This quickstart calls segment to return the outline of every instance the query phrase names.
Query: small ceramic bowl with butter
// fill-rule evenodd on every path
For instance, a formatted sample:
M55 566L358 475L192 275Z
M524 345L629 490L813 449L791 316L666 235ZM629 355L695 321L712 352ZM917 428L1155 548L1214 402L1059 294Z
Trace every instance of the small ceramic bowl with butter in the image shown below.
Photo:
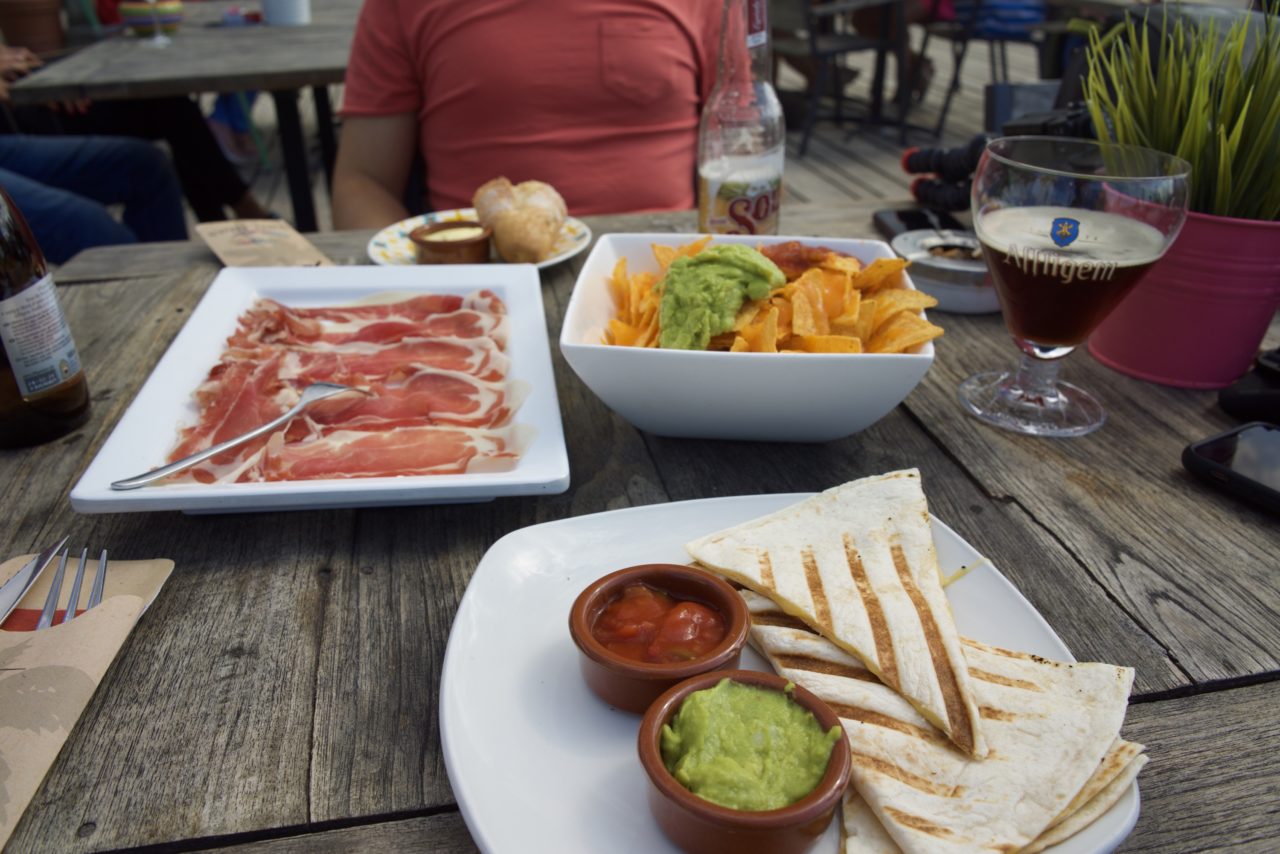
M414 229L408 237L415 247L416 261L420 264L472 264L487 263L490 259L491 228L474 221L459 220L430 223Z
M688 854L803 854L828 828L850 779L851 756L847 738L835 712L814 694L772 673L738 670L706 673L681 682L663 694L646 710L638 734L638 756L650 783L648 797L650 811L666 837ZM768 773L744 773L744 769L768 769Z
M641 715L660 694L686 678L709 671L737 668L750 626L749 613L741 596L724 580L696 567L674 564L643 564L609 573L581 591L569 613L569 632L579 651L580 668L584 681L599 698L615 708Z

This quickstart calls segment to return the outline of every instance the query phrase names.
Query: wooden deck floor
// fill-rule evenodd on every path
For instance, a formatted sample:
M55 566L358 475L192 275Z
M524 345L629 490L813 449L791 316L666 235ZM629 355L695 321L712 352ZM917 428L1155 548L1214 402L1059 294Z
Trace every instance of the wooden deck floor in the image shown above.
M848 201L908 199L912 178L899 167L903 148L895 128L819 122L805 158L798 157L799 133L790 132L784 198L792 202L836 206ZM907 144L931 147L960 145L982 131L984 87L990 79L986 44L974 43L962 71L960 91L953 100L943 138L936 141L928 132L912 131ZM267 162L245 167L243 171L255 194L271 209L288 220L293 213L281 161L271 98L258 97L253 113L267 152ZM910 122L925 129L934 127L952 71L949 44L933 41L929 53L938 71L925 98L910 114ZM300 105L310 145L311 165L320 231L332 229L332 221L315 132L315 120L309 97L302 97ZM1036 50L1031 45L1009 45L1010 78L1014 83L1037 80ZM853 109L858 110L870 99L871 55L849 64L862 72L846 91L855 101ZM784 71L778 85L781 90L801 88L800 77ZM341 104L341 87L334 87L330 97L335 106Z

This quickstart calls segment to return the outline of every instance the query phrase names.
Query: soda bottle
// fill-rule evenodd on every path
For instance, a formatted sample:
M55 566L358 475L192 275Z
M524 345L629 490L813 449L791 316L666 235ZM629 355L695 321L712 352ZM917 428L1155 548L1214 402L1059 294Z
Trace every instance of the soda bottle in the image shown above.
M782 108L771 83L771 45L767 17L767 0L726 0L723 14L716 84L700 117L698 160L699 230L705 233L742 234L778 234L781 184L785 160L785 129Z
M83 424L89 416L89 395L84 373L43 255L23 215L4 191L0 188L0 447L18 447L43 443L63 435Z

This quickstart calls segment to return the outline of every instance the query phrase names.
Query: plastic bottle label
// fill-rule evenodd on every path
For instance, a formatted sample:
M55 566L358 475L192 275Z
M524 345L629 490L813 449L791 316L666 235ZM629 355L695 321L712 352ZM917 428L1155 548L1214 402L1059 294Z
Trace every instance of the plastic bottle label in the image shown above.
M79 374L81 365L69 328L58 304L52 276L47 274L41 281L6 300L0 300L0 336L21 395L27 399L59 387Z

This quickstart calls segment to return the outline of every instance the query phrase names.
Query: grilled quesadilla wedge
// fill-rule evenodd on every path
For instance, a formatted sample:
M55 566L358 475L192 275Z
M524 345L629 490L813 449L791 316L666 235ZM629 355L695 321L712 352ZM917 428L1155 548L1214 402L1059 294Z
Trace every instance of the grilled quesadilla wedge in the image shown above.
M1092 798L1058 824L1048 830L1020 852L1020 854L1036 854L1069 838L1089 825L1113 806L1123 795L1148 761L1148 757L1144 754L1135 757L1129 764Z
M1033 842L1072 807L1075 798L1095 774L1117 741L1133 676L1132 669L1092 663L1070 664L995 648L967 639L962 642L990 750L982 761L964 755L898 694L878 681L857 659L790 619L770 601L748 591L742 591L753 617L751 641L780 674L814 692L838 713L849 737L853 761L852 784L893 842L906 854L1018 851ZM862 838L875 838L869 830L858 832Z
M1068 808L1051 826L1018 854L1036 854L1067 839L1086 827L1111 808L1127 790L1147 761L1141 745L1117 739L1099 767ZM852 784L845 793L841 814L841 854L902 854L902 850L888 834ZM1127 758L1127 764L1120 766L1115 765Z
M840 817L841 840L840 849L841 854L902 854L902 850L888 834L870 809L851 785L847 789L842 803Z
M912 469L854 481L827 491L781 511L688 543L685 549L701 565L771 598L786 612L861 660L883 683L901 694L965 754L981 758L986 752L979 712L952 615L942 588L927 506L917 470Z

